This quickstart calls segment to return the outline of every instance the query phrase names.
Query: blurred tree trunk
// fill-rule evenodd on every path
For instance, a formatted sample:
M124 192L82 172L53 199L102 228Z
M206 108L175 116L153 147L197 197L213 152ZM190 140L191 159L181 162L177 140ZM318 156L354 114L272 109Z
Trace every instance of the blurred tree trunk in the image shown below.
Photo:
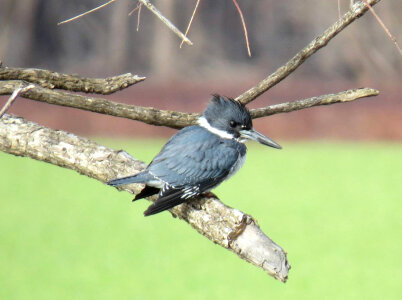
M180 40L175 37L171 32L158 18L154 18L155 24L153 38L153 44L151 48L152 53L150 56L151 59L150 64L153 75L162 78L167 78L174 73L174 67L175 65L173 51L179 51ZM174 0L160 0L152 2L160 12L175 23L173 16L174 14Z
M17 0L13 2L8 2L8 6L2 3L0 5L1 10L5 9L11 12L6 15L5 28L0 37L0 57L8 57L8 52L13 50L13 55L9 56L16 58L21 65L29 65L32 60L32 56L33 36L35 24L37 20L35 20L35 12L38 5L38 0ZM11 60L7 62L14 65L18 63ZM13 37L19 37L17 38L11 38Z
M130 60L127 44L130 40L128 34L128 19L127 14L129 6L128 4L132 2L128 0L119 0L114 4L115 8L111 10L110 19L110 27L108 45L108 51L107 55L109 64L112 68L111 73L116 73L122 70L127 70L126 62ZM133 30L129 32L132 34Z

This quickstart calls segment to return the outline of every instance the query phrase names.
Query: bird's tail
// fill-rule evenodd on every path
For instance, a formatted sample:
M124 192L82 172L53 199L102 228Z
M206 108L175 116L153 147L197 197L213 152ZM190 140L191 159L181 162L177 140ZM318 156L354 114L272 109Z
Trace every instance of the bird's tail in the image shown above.
M149 174L143 174L146 172L141 172L141 173L134 175L126 177L120 178L115 179L108 182L107 183L108 185L113 186L119 186L134 183L143 183L147 182L147 175Z

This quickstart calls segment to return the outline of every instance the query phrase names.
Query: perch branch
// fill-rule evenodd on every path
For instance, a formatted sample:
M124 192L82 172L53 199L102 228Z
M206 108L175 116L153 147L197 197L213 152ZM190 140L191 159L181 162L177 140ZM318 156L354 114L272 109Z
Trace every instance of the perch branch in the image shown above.
M150 0L139 0L139 2L140 2L145 6L153 13L171 30L177 35L181 38L180 39L189 45L193 45L193 44L177 27L165 17L159 11L153 4L148 1Z
M367 12L369 8L364 3L359 1L352 6L348 12L343 15L344 16L331 26L322 34L316 38L311 42L284 65L276 70L276 71L253 87L237 97L236 100L246 104L252 101L288 76L294 71L309 57L320 49L327 45L329 41L333 38L347 26ZM372 6L382 0L372 0L368 3Z
M86 78L75 75L68 75L41 69L31 69L0 67L0 80L22 80L40 85L45 88L54 89L63 89L76 92L94 93L107 95L123 89L146 79L143 77L129 73L107 78Z
M54 90L50 90L37 85L29 90L20 92L21 96L25 98L51 104L76 108L98 113L140 121L150 125L163 126L179 129L196 123L197 120L200 115L196 113L187 113L174 111L160 110L155 108L130 105L113 102L105 99L72 94L62 91ZM348 102L365 97L375 96L379 93L377 90L369 88L363 88L359 89L349 90L335 94L331 94L299 100L277 104L262 108L254 109L250 111L253 119L267 116L279 113L289 112L308 108L314 106L325 105ZM0 81L0 95L10 95L17 89L24 85L24 81Z
M147 124L159 126L165 126L178 129L190 125L195 124L200 115L195 113L188 113L173 111L161 110L150 107L143 107L118 103L110 101L105 99L72 94L61 91L51 90L36 85L28 91L21 92L21 96L29 99L56 105L65 106L81 109L103 114L126 118L143 122ZM324 95L301 100L272 105L267 107L251 110L252 118L259 118L279 113L289 112L308 108L312 106L325 105L348 102L365 97L378 95L379 91L369 88L363 88L345 91L335 94ZM14 81L0 81L0 95L9 95L24 84L22 81Z
M100 145L88 139L82 138L63 131L53 130L15 116L5 114L0 121L0 150L14 155L24 156L74 170L79 173L98 180L104 182L113 178L120 177L138 172L145 168L145 164L133 158L125 152L110 149ZM285 282L288 276L289 266L285 251L264 234L253 218L236 209L228 207L216 198L203 198L176 207L170 210L173 215L187 222L197 231L213 242L233 252L241 258L262 269L275 278ZM133 184L123 189L132 193L140 192L141 185Z

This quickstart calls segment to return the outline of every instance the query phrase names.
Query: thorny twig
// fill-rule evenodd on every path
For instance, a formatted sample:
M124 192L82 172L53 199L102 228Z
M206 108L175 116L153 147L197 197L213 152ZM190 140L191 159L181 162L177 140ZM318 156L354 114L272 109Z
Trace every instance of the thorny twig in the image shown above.
M391 40L395 45L401 56L402 56L402 50L397 42L396 38L394 37L385 25L372 7L367 1L368 0L363 0L365 4L376 19L377 21L386 33Z
M148 1L150 0L138 0L145 6L153 13L170 29L177 35L186 43L189 45L193 45L193 43L176 27L172 22L162 15L159 11L153 4Z
M140 24L141 12L142 4L141 4L138 11L137 21L137 25L136 30L138 33Z
M62 21L58 23L57 24L57 25L61 25L75 20L89 14L102 8L105 7L113 2L117 1L115 0L110 0L108 2L96 7L95 8L78 15L72 18Z
M148 1L150 0L137 0L143 5L144 5L153 13L170 29L177 35L186 43L189 45L193 45L193 44L175 25L169 20L161 14L153 4ZM116 1L117 0L110 0L110 1L81 14L69 19L60 22L56 25L61 25L75 20L86 15L98 10ZM139 10L142 9L140 5ZM130 13L132 13L137 9L133 9L135 10ZM138 24L137 25L137 32L138 30ZM138 22L139 24L139 16L138 18Z
M196 4L191 17L185 33L185 35L186 37L188 33L193 21L193 19L195 15L199 5L200 1L201 0L197 0ZM183 39L180 45L180 48L182 48L184 41Z
M21 93L29 90L35 87L35 85L31 84L30 85L23 87L16 88L11 95L3 107L0 111L0 120L2 117L8 110L12 105L13 103Z
M138 10L139 10L142 5L142 3L138 3L136 7L131 11L129 12L128 16L130 16L136 12Z
M137 21L136 31L138 32L139 31L140 19L141 13L141 9L143 4L142 3L138 3L138 5L127 15L131 16L134 12L138 10Z
M247 50L249 58L250 56L251 58L251 52L248 37L247 27L246 26L242 11L236 0L232 0L237 9L240 16L244 32L246 43Z

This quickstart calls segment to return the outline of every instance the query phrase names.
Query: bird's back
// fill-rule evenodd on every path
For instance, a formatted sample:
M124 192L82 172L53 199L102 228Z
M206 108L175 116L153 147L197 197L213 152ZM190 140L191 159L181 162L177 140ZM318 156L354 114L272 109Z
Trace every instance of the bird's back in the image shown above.
M245 145L236 141L222 138L210 132L206 129L200 126L194 125L185 128L181 130L169 140L159 153L150 164L147 169L150 173L173 186L183 186L195 184L211 180L220 180L227 175L238 160L246 154L246 149Z

